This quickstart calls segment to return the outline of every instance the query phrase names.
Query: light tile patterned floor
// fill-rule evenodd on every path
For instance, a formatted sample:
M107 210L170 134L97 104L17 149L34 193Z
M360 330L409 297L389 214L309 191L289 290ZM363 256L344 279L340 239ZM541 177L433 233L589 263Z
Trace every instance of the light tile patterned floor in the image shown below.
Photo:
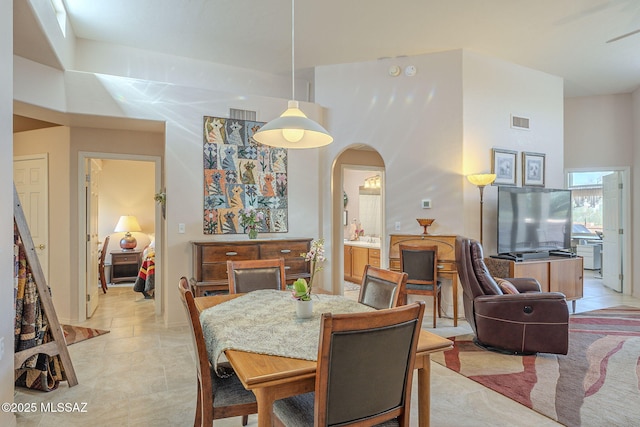
M155 318L153 301L145 299L129 287L111 287L106 295L100 294L100 305L94 316L82 326L109 329L110 333L68 347L80 384L70 389L64 382L57 391L46 393L17 388L15 402L34 403L40 408L40 402L87 403L86 413L24 413L17 416L17 426L159 426L176 427L193 425L196 389L194 355L187 327L165 328L160 319ZM558 424L480 385L433 362L432 367L432 426L493 426L550 426ZM623 296L605 288L596 280L586 279L585 284L585 297L577 302L577 312L623 304L640 307L640 299ZM444 336L453 336L469 330L469 325L461 319L457 328L453 328L451 319L443 318L438 320L438 328L431 331ZM240 427L240 418L214 421L214 427ZM414 389L412 405L412 426L416 424L416 393ZM250 416L249 426L256 426L256 416ZM357 291L347 291L346 296L357 298ZM430 325L429 315L424 325Z

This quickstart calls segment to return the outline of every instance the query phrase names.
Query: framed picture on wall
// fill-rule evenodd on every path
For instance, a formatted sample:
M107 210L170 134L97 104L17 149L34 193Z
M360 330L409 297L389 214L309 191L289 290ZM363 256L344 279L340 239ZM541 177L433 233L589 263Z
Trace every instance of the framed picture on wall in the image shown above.
M499 185L516 186L516 171L517 153L516 151L493 148L492 151L492 173L496 174L496 178L492 185Z
M528 152L522 152L522 172L523 186L534 186L545 187L545 154Z

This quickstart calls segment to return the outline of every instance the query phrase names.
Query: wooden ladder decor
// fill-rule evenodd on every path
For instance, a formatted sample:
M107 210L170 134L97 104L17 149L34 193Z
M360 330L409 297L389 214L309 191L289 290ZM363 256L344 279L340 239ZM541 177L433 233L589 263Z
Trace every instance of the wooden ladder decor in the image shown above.
M58 320L51 298L41 265L39 261L33 241L14 182L14 219L19 234L25 249L27 262L31 269L36 285L43 311L47 318L49 323L53 341L48 342L19 352L14 354L14 366L17 368L21 367L25 360L36 354L44 353L52 357L59 355L70 387L77 385L78 381L68 351L62 328Z

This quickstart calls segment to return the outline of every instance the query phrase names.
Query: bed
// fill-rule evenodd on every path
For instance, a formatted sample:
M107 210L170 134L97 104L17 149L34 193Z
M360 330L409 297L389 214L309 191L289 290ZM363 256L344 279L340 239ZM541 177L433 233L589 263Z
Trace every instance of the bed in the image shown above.
M154 241L148 247L144 249L142 257L142 263L138 275L134 284L133 291L140 292L144 295L145 299L151 299L154 297L155 281L155 252Z

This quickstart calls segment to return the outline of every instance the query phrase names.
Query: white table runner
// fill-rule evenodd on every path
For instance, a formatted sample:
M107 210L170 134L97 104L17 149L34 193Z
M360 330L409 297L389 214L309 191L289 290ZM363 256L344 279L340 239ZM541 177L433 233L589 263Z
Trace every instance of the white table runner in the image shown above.
M327 312L336 313L346 313L375 311L371 308L341 296L318 294L313 294L313 317L309 319L297 319L295 311L295 301L289 291L258 290L202 311L200 318L209 355L209 360L216 369L219 357L225 350L230 349L316 361L317 357L321 314Z

